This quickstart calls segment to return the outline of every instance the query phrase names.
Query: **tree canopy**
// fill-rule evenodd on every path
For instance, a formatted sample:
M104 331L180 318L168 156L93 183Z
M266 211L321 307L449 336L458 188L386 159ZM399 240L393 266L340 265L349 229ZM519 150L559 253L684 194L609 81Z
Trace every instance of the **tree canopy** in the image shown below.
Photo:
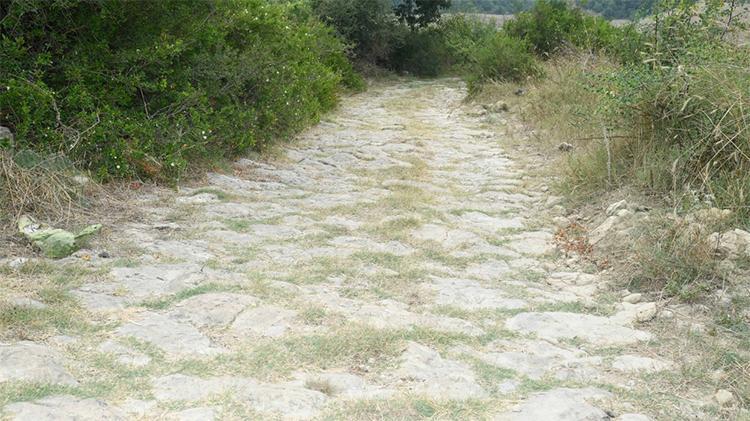
M451 0L403 0L394 6L394 11L396 15L401 22L406 24L413 29L420 27L424 27L440 19L442 9L447 9L451 7Z

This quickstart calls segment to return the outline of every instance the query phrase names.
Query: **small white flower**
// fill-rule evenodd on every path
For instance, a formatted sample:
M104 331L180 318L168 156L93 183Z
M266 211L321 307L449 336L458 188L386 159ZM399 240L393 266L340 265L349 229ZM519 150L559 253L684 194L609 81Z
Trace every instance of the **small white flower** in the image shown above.
M207 138L207 136L204 135L203 138L205 141Z
M118 165L115 167L119 170L121 168L120 165Z

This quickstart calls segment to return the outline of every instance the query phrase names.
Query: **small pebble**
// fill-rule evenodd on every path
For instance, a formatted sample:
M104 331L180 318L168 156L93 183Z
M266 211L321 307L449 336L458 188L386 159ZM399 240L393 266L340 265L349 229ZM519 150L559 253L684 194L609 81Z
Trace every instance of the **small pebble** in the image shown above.
M733 402L734 398L733 394L729 391L724 389L721 389L716 392L714 398L720 405L725 406L730 404Z
M642 294L638 293L634 293L626 296L623 299L624 302L632 304L636 304L640 302L642 298Z

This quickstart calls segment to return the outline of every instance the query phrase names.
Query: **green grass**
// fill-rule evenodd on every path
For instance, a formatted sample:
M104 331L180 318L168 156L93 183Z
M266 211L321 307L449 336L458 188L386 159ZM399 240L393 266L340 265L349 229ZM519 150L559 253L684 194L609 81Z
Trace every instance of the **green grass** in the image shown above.
M67 302L60 304L51 305L44 308L36 308L7 304L0 304L0 338L6 338L19 340L28 339L35 339L48 334L72 334L96 330L95 326L90 324L81 310Z
M487 419L489 412L495 408L492 404L477 400L455 401L438 401L417 397L404 397L384 400L359 401L345 402L326 410L320 419L329 421L340 420L453 420Z
M517 373L513 370L505 368L498 367L483 361L477 358L468 356L464 356L463 359L465 360L471 365L474 372L477 376L478 382L482 388L489 392L491 395L497 394L499 384L507 380L517 377Z
M192 288L186 289L167 297L156 299L143 301L139 305L150 309L159 310L165 309L176 303L198 295L213 292L229 292L242 290L237 286L209 283Z

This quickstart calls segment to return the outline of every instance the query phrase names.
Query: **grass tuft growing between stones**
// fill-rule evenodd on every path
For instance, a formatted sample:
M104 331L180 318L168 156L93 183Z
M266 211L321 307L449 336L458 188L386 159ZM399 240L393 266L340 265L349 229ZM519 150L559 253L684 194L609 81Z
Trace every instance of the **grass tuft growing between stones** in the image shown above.
M487 419L490 411L494 407L490 403L476 400L456 401L437 401L419 397L405 397L396 399L380 400L373 400L346 402L330 409L320 417L324 420L418 420L424 419L437 420Z
M232 285L228 285L209 283L192 288L186 289L172 295L162 298L143 301L140 306L156 310L162 310L167 308L176 303L198 295L200 295L212 292L231 292L240 291L241 287Z

